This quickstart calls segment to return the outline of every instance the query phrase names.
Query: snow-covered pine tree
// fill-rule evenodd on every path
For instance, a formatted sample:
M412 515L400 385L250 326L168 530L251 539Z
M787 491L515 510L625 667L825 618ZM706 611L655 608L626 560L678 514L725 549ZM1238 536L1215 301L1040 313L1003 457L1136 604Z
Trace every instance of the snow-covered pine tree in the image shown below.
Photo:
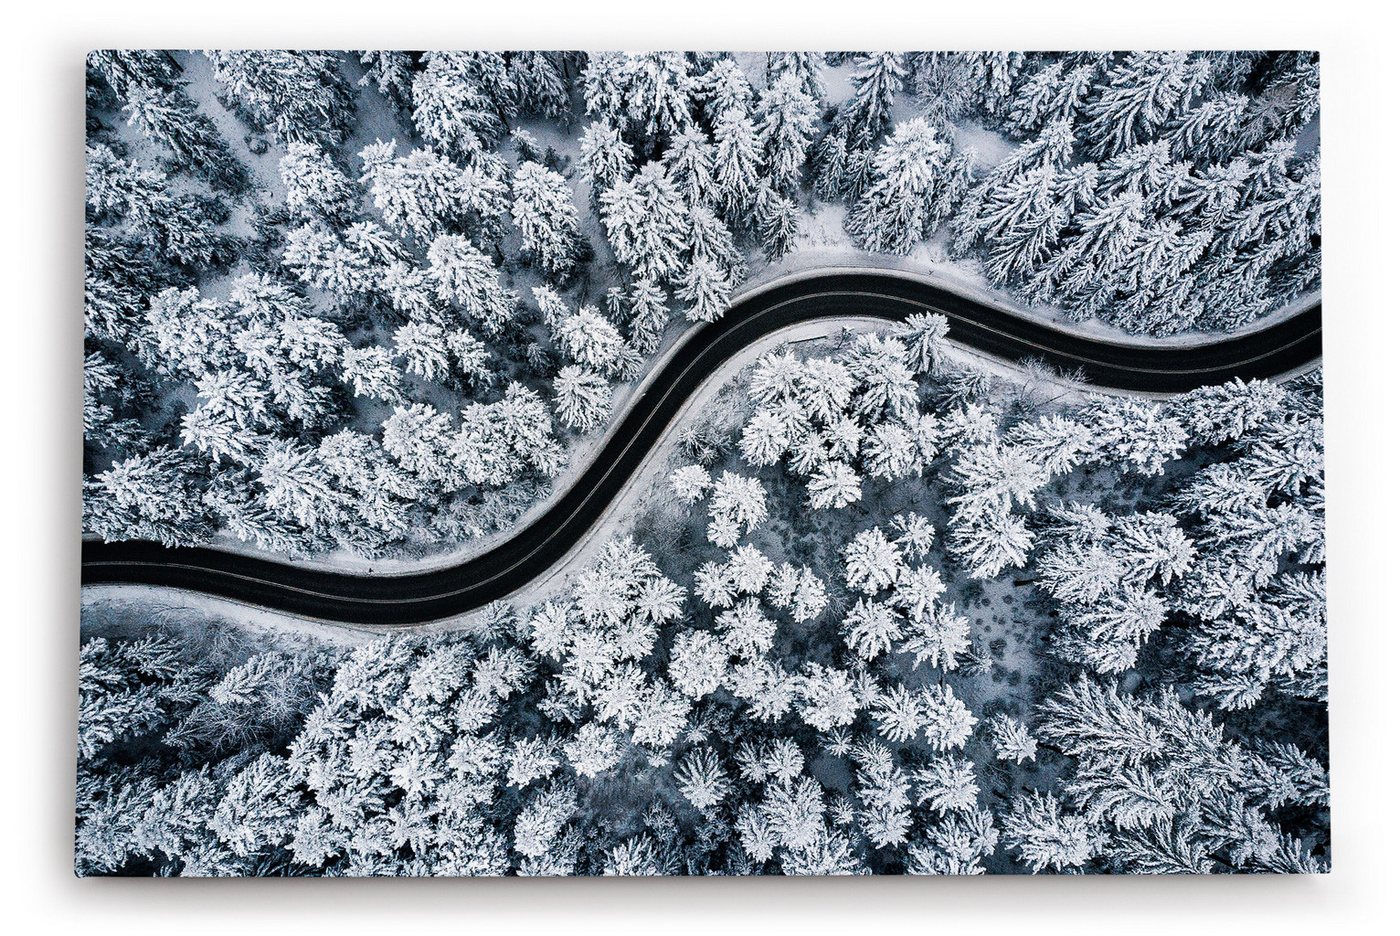
M899 578L904 567L898 550L879 528L872 528L858 533L844 549L846 584L853 590L866 595L873 595L893 585Z
M901 419L912 415L917 407L918 387L912 372L904 362L907 351L899 341L867 333L860 335L854 343L843 351L841 359L856 382L857 387L853 403L855 415L862 419L874 422L879 416L888 416Z
M501 235L501 218L509 208L507 187L502 178L495 174L499 165L477 170L462 168L429 149L416 149L402 157L394 157L395 143L379 141L364 148L359 155L365 169L360 181L368 183L372 200L388 225L403 235L411 235L421 243L430 243L435 236L450 229L466 227L480 247L490 248Z
M292 217L308 220L319 220L334 225L346 223L355 216L360 196L349 179L326 153L313 143L291 142L279 163L279 174L286 191L287 208Z
M631 143L657 156L670 138L691 124L690 95L693 81L686 55L676 52L647 52L643 53L603 52L590 55L581 79L587 113L612 123L620 129Z
M136 88L169 90L177 86L182 69L170 53L160 50L124 49L109 49L91 51L87 57L87 67L98 73L120 99L126 100L132 91Z
M878 603L867 598L857 600L842 622L842 627L848 647L859 657L867 661L873 661L880 655L889 652L902 636L906 622L898 612L884 603Z
M1080 138L1087 152L1097 159L1113 156L1156 135L1170 120L1183 113L1209 76L1209 61L1180 51L1130 53L1112 69L1095 89L1084 109L1086 120L1079 129Z
M771 52L766 54L765 71L769 88L785 75L794 75L799 78L801 90L820 105L824 99L826 91L822 76L823 65L821 53L813 52Z
M678 765L674 776L679 790L692 805L703 812L710 812L723 801L731 789L731 784L715 752L708 747L694 749Z
M687 304L686 317L689 321L711 322L720 318L728 309L732 285L728 276L717 264L707 259L699 258L692 261L688 266L680 288L677 293L678 298Z
M87 147L85 169L87 203L99 216L123 220L131 235L175 264L194 266L210 264L228 252L224 240L216 231L205 204L193 194L173 195L163 175L155 170L143 169L117 156L110 147L100 144Z
M717 196L713 173L714 148L703 131L697 126L690 126L676 136L663 157L669 175L687 204L692 207L712 205Z
M799 227L799 208L793 199L780 193L765 181L760 184L756 195L753 214L755 227L765 255L770 260L780 259L792 250L796 243Z
M505 133L506 127L501 110L501 101L488 90L502 81L504 64L496 54L447 51L425 52L421 69L414 74L412 90L414 125L420 136L438 150L470 165L476 163L481 153L492 148ZM491 80L492 71L499 73L495 82Z
M857 148L872 147L884 133L888 125L895 98L904 88L904 80L908 73L903 54L891 52L871 52L857 55L851 78L854 94L843 107L837 119L850 133Z
M538 163L525 162L518 167L513 180L512 219L521 232L521 254L537 263L546 275L554 279L566 278L574 269L579 253L579 221L569 185L564 177Z
M580 163L589 181L592 198L596 205L604 193L629 176L633 167L632 151L613 124L602 119L591 123L586 127L580 139Z
M1086 818L1066 810L1055 795L1034 791L1028 795L1017 795L1004 821L1004 833L1007 844L1016 849L1021 860L1036 874L1048 867L1057 871L1071 870L1082 866L1094 858L1103 846L1104 836L1102 831Z
M1008 119L1020 136L1031 136L1053 120L1078 120L1099 70L1098 66L1090 63L1073 65L1063 58L1042 67L1020 82L1009 105Z
M998 759L1018 764L1024 760L1035 760L1037 745L1034 737L1024 724L1005 712L1001 712L993 716L988 723L992 741Z
M818 509L841 508L861 500L862 490L860 477L850 465L837 461L829 461L821 463L812 474L808 482L809 502L813 507Z
M920 312L909 316L895 328L893 335L903 343L907 350L906 361L915 372L924 374L937 373L944 364L947 354L948 323L946 317L938 313Z
M812 184L814 194L819 198L830 201L841 201L850 198L854 193L852 165L852 157L849 152L850 134L848 129L837 122L819 139L812 151Z
M360 87L374 86L389 102L398 114L408 118L412 109L412 88L414 64L412 58L407 52L383 50L360 50L359 60L365 71L359 82Z
M1001 51L957 53L969 64L969 77L973 90L973 97L980 110L988 116L999 119L1003 117L1009 104L1013 88L1026 59L1025 53Z
M342 380L352 388L355 395L376 398L388 403L397 405L406 402L403 393L399 386L400 373L387 349L377 346L362 348L347 348L342 358Z
M617 376L623 363L623 339L617 328L592 306L582 306L576 314L565 317L558 325L555 337L561 349L570 360L605 375Z
M1241 94L1229 94L1203 101L1174 120L1166 138L1172 154L1176 159L1187 159L1200 163L1223 163L1247 149L1253 141L1253 128L1249 126L1249 100Z
M687 236L687 245L690 249L692 260L707 260L716 264L724 270L732 282L741 282L746 273L746 264L735 243L734 235L710 208L702 206L691 206Z
M791 194L796 191L800 173L807 160L808 150L814 136L818 117L817 102L804 88L804 79L799 73L780 74L760 95L756 110L758 139L763 150L768 180L780 193Z
M132 84L122 109L128 116L128 123L136 127L148 138L165 147L173 155L175 163L223 187L237 192L248 185L248 172L232 153L211 119L199 111L194 101L179 87L169 90L146 84Z
M860 246L873 252L909 253L916 242L932 233L943 216L937 213L944 164L950 152L948 146L924 120L916 118L897 126L889 140L880 148L872 163L873 183L853 209L847 223Z
M84 524L86 529L108 541L127 539L150 539L169 545L194 545L214 532L202 496L206 481L197 464L182 451L162 446L120 462L84 483Z
M747 77L732 56L725 55L718 58L703 75L699 76L695 83L695 95L703 101L704 113L710 125L716 125L727 111L734 109L747 113L753 104L754 91Z
M569 81L566 75L566 60L571 53L547 51L511 51L506 56L507 80L514 94L520 114L557 118L568 112L570 95Z
M213 75L235 108L259 129L273 133L285 143L295 140L314 142L326 147L339 146L348 135L354 112L353 94L339 70L343 56L336 52L281 50L239 50L235 51L206 51Z
M643 278L637 280L625 297L625 310L614 316L626 320L628 324L629 339L620 352L620 371L628 380L638 375L642 364L641 355L653 353L660 344L661 338L670 318L669 297L664 289L651 279Z
M768 518L768 511L765 492L760 480L724 470L714 484L709 507L710 518L709 539L723 548L729 548L737 543L739 535L750 532Z
M743 227L750 224L760 177L762 150L753 122L745 111L738 107L731 107L718 116L714 132L714 159L713 166L717 208L732 226Z
M682 274L688 227L684 203L661 163L651 162L642 167L631 179L619 180L601 196L601 218L610 243L618 260L630 268L637 279L649 279L658 283L671 281Z
M674 493L687 504L691 504L703 497L711 486L712 480L709 473L701 464L689 464L676 469L670 476L670 482Z
M583 431L590 431L603 423L609 415L611 404L611 389L606 379L596 373L578 365L568 365L560 371L554 382L556 411L566 426Z
M434 239L428 248L429 270L439 298L452 303L468 321L478 326L488 335L498 335L514 315L517 296L500 284L500 269L465 237L443 234Z
M427 322L408 322L395 331L393 340L397 356L404 359L407 371L429 381L443 382L450 372L450 366L445 330L439 325Z
M961 511L955 513L950 525L950 544L973 578L996 578L1006 567L1020 567L1026 562L1033 540L1024 518L998 510L990 513L969 515Z

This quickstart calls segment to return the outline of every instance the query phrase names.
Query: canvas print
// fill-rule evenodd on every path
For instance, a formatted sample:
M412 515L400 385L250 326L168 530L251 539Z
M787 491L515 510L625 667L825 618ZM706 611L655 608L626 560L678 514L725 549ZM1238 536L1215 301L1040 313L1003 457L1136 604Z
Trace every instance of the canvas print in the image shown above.
M867 875L1317 873L1330 865L1321 359L1319 56L1298 51L938 52L174 51L122 49L87 56L83 527L75 866L79 876Z

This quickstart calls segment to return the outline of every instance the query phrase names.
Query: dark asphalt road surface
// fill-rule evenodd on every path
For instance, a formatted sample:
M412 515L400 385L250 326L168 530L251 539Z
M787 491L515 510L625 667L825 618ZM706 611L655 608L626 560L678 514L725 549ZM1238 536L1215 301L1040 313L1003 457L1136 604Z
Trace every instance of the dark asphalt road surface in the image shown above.
M578 481L530 524L492 550L454 566L400 575L361 575L328 571L205 548L169 548L150 542L83 542L82 579L83 584L141 584L171 587L223 597L266 608L329 621L386 626L415 625L461 614L511 594L548 570L586 536L658 441L688 397L730 357L771 332L797 323L856 314L897 321L916 311L935 311L948 317L951 341L1014 362L1033 357L1064 370L1079 370L1089 382L1107 388L1143 392L1177 392L1230 380L1278 376L1320 359L1322 346L1320 303L1264 329L1197 347L1127 346L1073 335L922 282L876 272L819 275L774 288L738 302L725 317L692 333L641 394Z

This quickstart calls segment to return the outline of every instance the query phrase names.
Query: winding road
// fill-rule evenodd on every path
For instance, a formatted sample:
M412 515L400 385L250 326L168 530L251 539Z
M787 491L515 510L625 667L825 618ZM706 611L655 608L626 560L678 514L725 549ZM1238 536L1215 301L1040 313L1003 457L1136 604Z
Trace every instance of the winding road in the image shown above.
M567 491L514 536L489 551L454 566L404 574L364 575L331 571L206 548L172 548L140 541L82 543L82 584L143 584L200 592L305 617L345 623L390 626L422 624L468 612L518 590L562 560L604 514L694 391L733 355L772 332L798 323L857 315L896 321L921 310L947 316L951 341L1012 362L1032 357L1064 370L1078 370L1091 383L1107 388L1141 392L1177 392L1230 380L1280 376L1320 359L1322 344L1320 303L1267 327L1211 343L1189 347L1130 345L1084 337L918 280L894 274L872 271L821 274L783 283L740 299L722 319L691 332L636 398L590 464Z

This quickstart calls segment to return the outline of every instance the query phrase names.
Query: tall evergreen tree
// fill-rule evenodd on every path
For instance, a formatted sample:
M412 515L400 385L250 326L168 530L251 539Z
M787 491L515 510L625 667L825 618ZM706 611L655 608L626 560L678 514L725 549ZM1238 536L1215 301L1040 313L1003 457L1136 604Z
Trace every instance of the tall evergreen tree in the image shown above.
M633 271L635 277L660 282L671 281L681 273L685 248L685 214L682 199L660 163L652 162L642 167L632 179L616 182L600 199L603 224L616 257Z
M172 154L176 163L228 189L241 190L248 182L247 171L235 158L211 119L199 111L191 98L179 88L168 90L136 83L130 87L123 109L128 115L128 122L138 128L146 137L159 143Z
M801 76L795 73L781 74L760 96L757 107L757 135L763 150L769 178L774 187L785 194L796 192L800 172L807 160L807 153L814 134L818 117L816 102L804 88Z
M943 216L937 209L945 207L939 203L940 188L944 183L942 175L950 149L924 120L916 118L899 125L873 161L874 182L852 211L848 223L859 245L868 250L908 254L918 240L931 234Z
M733 107L718 117L714 135L714 173L717 207L732 226L744 226L752 215L754 198L759 184L762 152L753 122L743 110Z
M824 101L826 90L821 74L823 67L821 54L814 52L771 52L766 54L765 71L770 89L784 75L795 75L799 80L801 90L819 105Z
M578 213L572 202L572 193L565 178L537 163L525 162L518 167L513 182L512 218L522 234L521 253L537 262L545 274L553 278L566 278L576 265L579 249L579 230Z
M504 134L506 129L498 100L491 96L477 53L438 51L425 54L423 69L414 76L412 92L414 124L420 135L438 150L470 164L477 161L478 154L493 147Z
M349 179L326 153L313 143L292 142L288 147L287 154L279 161L279 173L287 194L287 208L294 217L312 220L317 219L332 223L345 222L355 216L359 196Z
M214 76L236 108L258 128L272 133L285 143L295 140L314 142L327 147L342 144L349 133L354 107L353 96L339 69L341 57L338 53L315 51L250 50L246 51L206 51Z
M886 131L896 96L904 90L904 80L908 73L902 54L890 52L874 52L857 55L851 79L855 94L844 106L839 119L859 148L872 147Z

